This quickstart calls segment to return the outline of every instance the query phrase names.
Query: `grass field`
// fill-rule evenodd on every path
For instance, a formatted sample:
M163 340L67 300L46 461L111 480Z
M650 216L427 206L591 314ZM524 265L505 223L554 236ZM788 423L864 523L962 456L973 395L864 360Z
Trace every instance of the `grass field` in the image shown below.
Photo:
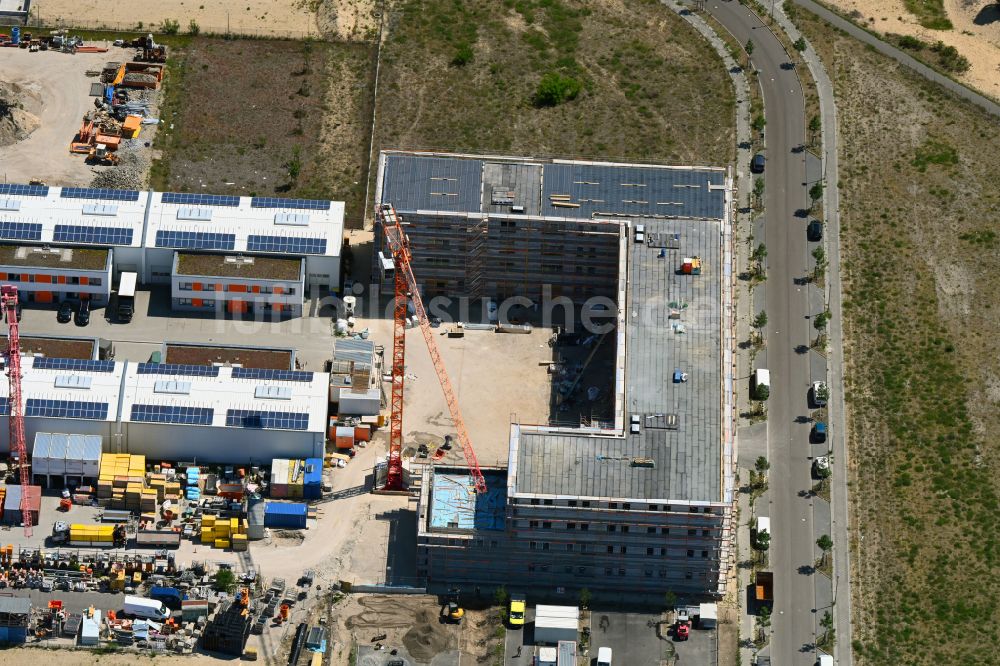
M268 195L345 200L348 222L361 216L367 172L371 103L371 45L305 41L188 38L185 45L173 50L168 68L165 105L160 115L165 122L156 144L163 157L153 165L151 183L156 189L246 195Z
M998 476L1000 444L1000 367L995 342L1000 326L1000 248L996 214L1000 199L995 177L1000 167L1000 141L994 119L800 11L795 19L824 60L836 86L841 150L841 205L845 292L846 374L852 460L852 528L855 655L859 664L995 664L1000 618Z
M951 30L953 26L944 7L943 0L904 0L904 4L907 10L916 16L919 22L923 27L934 30Z
M388 40L383 51L376 147L386 148L439 149L516 154L593 157L681 163L727 164L734 156L734 97L727 73L711 47L679 17L654 0L400 0L390 14ZM551 96L537 94L544 81Z

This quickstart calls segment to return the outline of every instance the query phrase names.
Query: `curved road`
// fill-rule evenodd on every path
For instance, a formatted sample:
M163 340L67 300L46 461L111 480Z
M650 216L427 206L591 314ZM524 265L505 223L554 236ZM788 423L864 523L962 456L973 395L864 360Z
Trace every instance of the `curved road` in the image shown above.
M810 415L806 394L811 381L826 378L811 375L810 353L796 353L797 346L809 344L812 334L808 285L795 283L810 270L810 249L805 236L805 220L795 213L809 207L805 152L793 152L806 142L804 96L796 71L781 68L789 59L781 43L750 9L736 2L709 0L705 8L743 44L754 41L752 60L763 92L766 116L766 172L764 238L767 248L766 311L768 316L766 353L758 356L757 367L769 367L773 391L768 401L769 506L760 510L761 515L771 515L773 537L769 553L770 567L775 575L775 598L772 639L769 650L773 664L811 666L816 662L814 646L818 625L816 574L800 573L800 568L812 566L818 556L814 535L812 497L799 495L812 486L808 421L796 419Z

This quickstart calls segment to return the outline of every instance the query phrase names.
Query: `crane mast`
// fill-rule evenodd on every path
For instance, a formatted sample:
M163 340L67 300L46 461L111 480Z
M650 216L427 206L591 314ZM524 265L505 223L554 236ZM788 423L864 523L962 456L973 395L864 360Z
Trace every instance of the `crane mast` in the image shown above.
M413 302L416 318L427 347L457 433L457 439L464 454L477 493L486 493L486 484L473 449L459 406L458 401L437 345L410 263L411 254L408 240L393 206L383 203L377 210L394 264L395 299L394 306L394 327L390 429L390 445L386 485L382 490L391 491L404 490L402 463L402 443L403 396L405 365L405 339L407 304L408 298Z
M9 331L7 355L7 369L9 380L9 444L11 453L16 454L18 461L18 472L21 488L21 505L24 534L30 537L32 533L31 513L28 498L28 490L31 481L30 468L26 450L21 382L22 375L17 312L18 307L18 291L14 285L2 285L0 289L0 304L6 316Z

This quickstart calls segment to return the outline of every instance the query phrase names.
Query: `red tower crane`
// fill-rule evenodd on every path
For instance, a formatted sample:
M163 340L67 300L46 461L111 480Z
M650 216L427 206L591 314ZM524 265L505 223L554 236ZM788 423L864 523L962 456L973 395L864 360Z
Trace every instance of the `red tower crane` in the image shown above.
M0 305L6 316L9 332L7 354L7 370L9 378L9 443L11 453L17 455L21 491L21 504L24 534L30 537L32 533L31 511L28 496L31 479L29 463L26 450L21 384L21 361L17 313L18 305L18 292L16 286L4 285L0 287Z
M390 443L387 478L383 491L405 491L402 462L403 424L403 397L405 366L405 335L408 298L413 302L416 318L422 333L441 387L477 492L483 494L486 490L486 484L473 449L455 394L439 351L410 264L411 254L408 240L393 206L383 203L377 211L394 264L394 283L395 287L390 430Z

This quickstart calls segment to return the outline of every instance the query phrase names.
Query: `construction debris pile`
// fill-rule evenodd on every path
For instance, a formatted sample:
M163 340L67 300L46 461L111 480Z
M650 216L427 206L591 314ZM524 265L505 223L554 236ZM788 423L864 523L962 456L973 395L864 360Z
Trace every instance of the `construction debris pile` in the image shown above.
M26 105L34 109L38 100L20 86L14 83L8 83L0 81L0 146L11 145L26 138L40 126L40 119L34 114L24 109Z

